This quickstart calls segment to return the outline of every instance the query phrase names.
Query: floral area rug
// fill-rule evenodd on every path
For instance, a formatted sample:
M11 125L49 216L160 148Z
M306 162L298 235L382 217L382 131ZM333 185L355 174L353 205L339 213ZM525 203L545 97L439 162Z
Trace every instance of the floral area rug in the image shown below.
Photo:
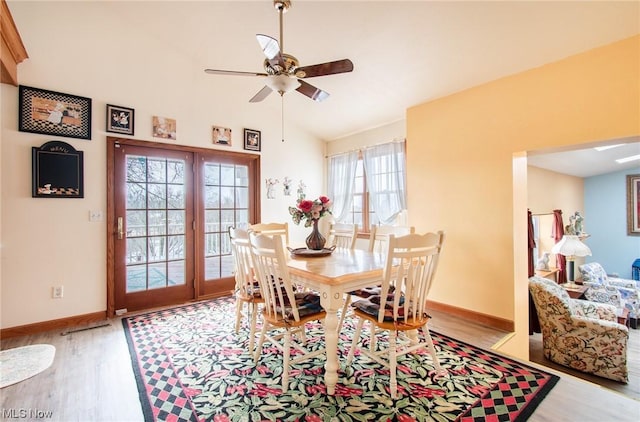
M342 364L335 396L327 396L324 384L324 356L294 366L287 393L281 389L282 355L267 342L257 365L248 351L248 327L246 319L238 334L234 331L235 303L234 298L223 298L122 319L146 421L299 421L303 422L348 421L525 421L558 380L556 376L437 333L432 335L441 365L448 370L447 376L437 377L428 354L412 354L401 358L398 364L399 399L391 400L388 387L390 371L362 356L356 356L349 367L344 367L354 330L353 321L347 318L341 331L338 345ZM323 346L322 326L317 323L307 326L307 346L312 349Z

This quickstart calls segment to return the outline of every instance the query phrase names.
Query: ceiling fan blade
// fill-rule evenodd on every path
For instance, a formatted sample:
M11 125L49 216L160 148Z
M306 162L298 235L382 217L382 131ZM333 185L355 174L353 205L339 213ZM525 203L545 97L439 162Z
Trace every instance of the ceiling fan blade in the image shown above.
M257 34L256 37L261 47L271 66L279 65L284 70L285 66L284 60L281 53L281 49L280 45L276 39L267 35L261 34Z
M280 45L276 39L267 35L261 34L257 34L256 37L266 57L271 60L277 56L280 52Z
M253 102L259 102L265 99L272 91L272 89L267 86L264 86L264 87L248 101Z
M315 101L320 102L328 98L330 94L302 80L299 80L300 86L296 90L299 92Z
M341 60L330 62L307 66L300 67L296 69L296 77L307 78L336 74L350 72L353 70L353 63L348 59ZM303 76L301 72L305 73Z
M256 72L234 71L226 70L210 69L205 69L205 73L211 74L224 75L250 76L269 76L265 73Z

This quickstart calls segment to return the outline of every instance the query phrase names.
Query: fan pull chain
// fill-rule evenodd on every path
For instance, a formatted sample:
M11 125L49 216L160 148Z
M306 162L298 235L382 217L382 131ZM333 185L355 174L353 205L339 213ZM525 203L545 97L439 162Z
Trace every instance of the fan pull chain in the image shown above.
M281 94L281 126L282 142L286 141L284 139L284 95Z

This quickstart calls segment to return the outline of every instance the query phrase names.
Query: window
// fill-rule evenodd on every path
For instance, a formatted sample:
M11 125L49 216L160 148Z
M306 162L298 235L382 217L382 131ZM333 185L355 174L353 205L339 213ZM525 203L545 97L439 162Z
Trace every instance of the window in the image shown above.
M346 218L339 222L352 223L358 224L359 232L369 233L371 226L379 224L375 211L372 210L369 204L369 196L367 188L364 166L364 162L360 153L359 155L354 178L353 199L351 208Z
M333 217L339 222L358 224L361 233L368 233L373 225L384 224L392 224L400 212L406 209L405 172L405 165L404 142L394 142L368 148L359 152L351 152L334 156L330 158L329 181L329 195L334 201Z

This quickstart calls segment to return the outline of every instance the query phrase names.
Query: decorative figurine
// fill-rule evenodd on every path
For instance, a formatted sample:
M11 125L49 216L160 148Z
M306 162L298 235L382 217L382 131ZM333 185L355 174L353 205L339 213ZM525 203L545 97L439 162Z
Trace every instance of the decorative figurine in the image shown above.
M536 266L536 270L550 271L549 270L549 261L550 253L548 252L544 252L542 256L537 261Z
M286 175L282 182L283 184L283 192L285 196L290 196L291 194L291 184L292 180L288 177Z
M297 189L298 201L305 199L306 195L304 189L307 187L301 179L299 183Z
M275 199L275 185L279 183L279 179L274 179L270 178L266 180L267 194L267 198L270 199Z

